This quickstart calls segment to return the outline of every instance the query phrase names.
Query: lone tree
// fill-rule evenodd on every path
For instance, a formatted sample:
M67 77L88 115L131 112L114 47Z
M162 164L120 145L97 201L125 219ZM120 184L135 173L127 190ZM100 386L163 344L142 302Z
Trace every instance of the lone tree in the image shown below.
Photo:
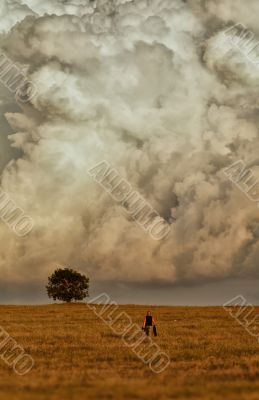
M86 297L90 295L88 294L89 282L89 278L72 269L66 268L57 268L54 272L48 279L48 284L46 287L48 295L51 298L56 299L67 302L71 302L71 300L82 300Z

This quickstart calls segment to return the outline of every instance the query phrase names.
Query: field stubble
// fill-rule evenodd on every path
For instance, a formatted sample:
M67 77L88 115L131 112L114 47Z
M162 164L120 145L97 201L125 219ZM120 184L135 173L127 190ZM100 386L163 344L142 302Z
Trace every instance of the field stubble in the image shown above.
M29 373L23 376L16 375L13 370L0 359L0 400L93 400L126 399L133 400L142 399L155 400L159 399L240 400L259 400L259 345L256 338L251 337L222 307L165 307L155 306L151 308L158 322L158 336L154 341L171 357L171 364L163 373L155 374L124 344L120 337L116 335L84 304L58 304L42 306L1 306L1 326L35 359L35 366ZM120 306L120 311L126 311L135 323L141 325L148 307L142 306Z

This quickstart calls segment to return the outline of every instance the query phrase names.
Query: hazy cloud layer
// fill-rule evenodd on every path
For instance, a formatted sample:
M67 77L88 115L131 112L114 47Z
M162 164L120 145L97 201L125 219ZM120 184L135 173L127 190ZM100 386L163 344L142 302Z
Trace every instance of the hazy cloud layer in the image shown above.
M0 225L1 254L0 265L4 280L41 282L57 264L77 266L96 280L108 280L150 282L194 282L239 276L256 277L259 249L259 209L228 182L221 170L235 160L242 159L250 166L258 160L258 96L259 68L251 63L236 49L216 45L225 28L240 21L257 33L258 1L250 1L248 10L242 0L217 1L193 1L167 0L105 1L89 2L85 1L31 0L18 1L4 0L0 7L1 47L12 60L29 65L30 77L38 89L38 95L19 112L9 111L5 116L14 133L2 145L9 156L9 164L2 169L2 186L35 221L35 228L27 238L17 238L4 224ZM157 243L125 216L114 202L87 174L87 169L105 159L116 168L152 205L169 222L172 215L177 219L166 239ZM18 160L10 151L10 146L21 154ZM7 134L1 124L1 136Z

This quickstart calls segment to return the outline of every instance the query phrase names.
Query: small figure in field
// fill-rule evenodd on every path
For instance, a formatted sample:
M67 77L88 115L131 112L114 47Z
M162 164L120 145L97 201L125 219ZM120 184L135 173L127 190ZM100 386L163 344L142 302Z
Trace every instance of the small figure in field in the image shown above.
M153 328L153 332L154 336L157 336L157 333L155 321L153 317L152 316L150 311L147 311L147 314L143 323L142 330L144 330L147 336L149 336L150 330L150 328L154 327Z

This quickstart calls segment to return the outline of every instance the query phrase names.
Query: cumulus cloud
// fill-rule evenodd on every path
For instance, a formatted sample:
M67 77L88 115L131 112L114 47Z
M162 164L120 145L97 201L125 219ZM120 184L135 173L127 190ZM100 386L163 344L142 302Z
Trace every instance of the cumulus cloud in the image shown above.
M21 155L12 159L2 170L2 187L35 220L35 229L27 237L19 239L6 226L0 225L1 242L5 244L0 256L0 265L5 280L40 281L58 264L77 266L96 280L183 282L248 275L255 276L258 250L258 208L228 182L222 171L234 160L242 159L250 165L258 159L258 145L257 90L259 71L232 48L216 46L225 28L241 18L243 6L233 0L224 8L223 2L209 1L205 9L202 4L178 0L94 1L45 1L28 0L21 2L5 0L1 10L6 22L2 25L1 47L10 58L29 67L30 78L37 87L38 95L19 111L6 113L6 118L14 133L9 136L10 145ZM169 234L162 242L156 242L141 230L87 174L87 169L105 159L120 172L169 223L176 217ZM253 12L250 19L246 14L245 23L254 28Z

